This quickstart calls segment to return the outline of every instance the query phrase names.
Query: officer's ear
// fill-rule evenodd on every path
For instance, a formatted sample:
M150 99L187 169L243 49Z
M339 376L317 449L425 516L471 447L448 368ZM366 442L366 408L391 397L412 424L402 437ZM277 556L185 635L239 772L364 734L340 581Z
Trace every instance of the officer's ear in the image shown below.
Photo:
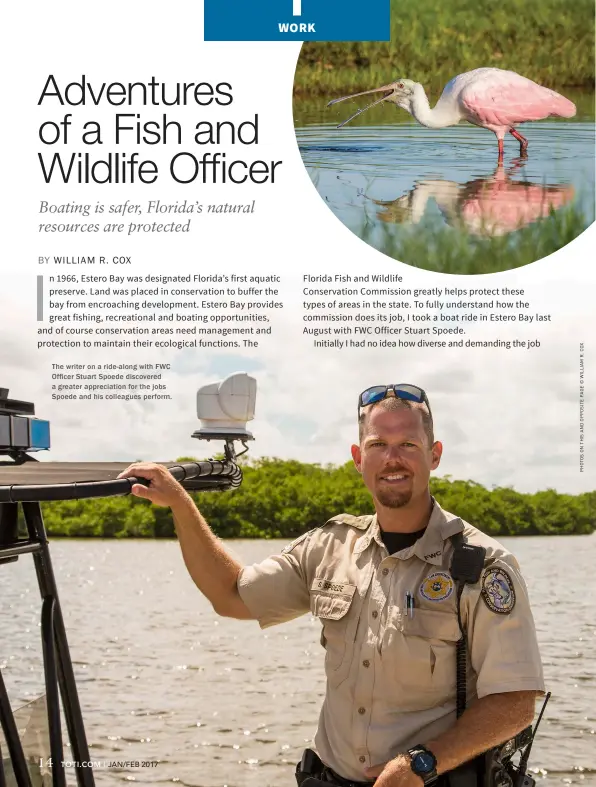
M434 470L439 466L442 455L443 450L443 446L441 442L437 441L433 445L431 449L432 459L431 465L431 469Z
M355 465L358 472L361 473L361 465L362 459L361 454L361 450L359 445L353 444L351 447L351 454Z

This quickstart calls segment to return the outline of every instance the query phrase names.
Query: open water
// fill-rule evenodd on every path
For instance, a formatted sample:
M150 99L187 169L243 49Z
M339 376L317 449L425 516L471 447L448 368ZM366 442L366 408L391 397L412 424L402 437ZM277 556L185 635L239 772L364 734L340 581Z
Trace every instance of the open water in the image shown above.
M496 138L493 133L466 123L443 129L427 129L411 119L404 121L405 113L388 106L367 112L353 124L337 130L336 125L354 111L355 103L347 102L324 111L302 111L298 102L296 116L296 133L301 156L317 191L333 213L355 234L381 251L399 243L413 229L428 239L429 248L436 233L447 227L473 237L506 236L549 217L550 213L572 208L581 214L585 227L594 220L594 123L585 116L563 121L548 120L520 125L519 130L529 141L528 158L519 158L519 144L507 134L503 166L498 166Z
M256 623L219 619L188 577L176 541L55 540L51 548L92 756L101 766L94 769L96 784L106 787L128 782L144 785L177 784L198 787L292 787L294 763L314 734L324 689L323 652L319 644L320 623L309 616L262 632ZM530 763L544 784L596 784L596 535L591 536L502 539L520 560L530 590L548 687L553 693ZM0 665L14 708L43 693L39 632L39 595L31 558L21 557L17 563L0 566ZM279 551L286 542L256 540L230 542L229 546L247 564ZM105 767L110 761L155 761L152 767Z

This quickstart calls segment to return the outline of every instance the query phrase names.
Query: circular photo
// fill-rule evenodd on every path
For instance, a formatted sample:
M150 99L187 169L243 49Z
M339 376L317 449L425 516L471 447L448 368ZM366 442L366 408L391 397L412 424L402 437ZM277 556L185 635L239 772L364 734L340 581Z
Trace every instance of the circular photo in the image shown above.
M594 219L594 30L592 1L545 0L538 4L507 0L495 3L490 0L418 0L417 4L391 0L391 42L309 42L302 45L294 79L294 120L300 152L313 184L334 214L357 236L389 257L424 269L452 274L485 274L522 266L547 256L576 238Z

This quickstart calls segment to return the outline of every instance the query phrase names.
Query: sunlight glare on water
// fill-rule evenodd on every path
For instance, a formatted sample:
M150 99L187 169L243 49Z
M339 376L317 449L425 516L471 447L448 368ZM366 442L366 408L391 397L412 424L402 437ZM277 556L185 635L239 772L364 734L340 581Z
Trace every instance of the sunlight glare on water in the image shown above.
M320 624L309 615L262 632L256 623L218 618L187 575L176 541L54 540L51 548L93 761L157 761L156 767L138 768L124 766L95 769L96 785L106 787L128 781L146 785L177 783L193 787L289 787L295 784L293 771L304 747L311 743L324 693L323 652L319 644ZM530 763L532 770L541 769L545 784L595 785L596 781L596 673L594 663L596 620L594 615L596 534L590 536L501 539L520 561L528 585L542 651L547 686L553 693ZM0 566L0 665L14 707L43 692L39 630L39 597L32 560L22 556L17 563ZM228 545L243 563L253 563L282 550L286 541L230 541Z

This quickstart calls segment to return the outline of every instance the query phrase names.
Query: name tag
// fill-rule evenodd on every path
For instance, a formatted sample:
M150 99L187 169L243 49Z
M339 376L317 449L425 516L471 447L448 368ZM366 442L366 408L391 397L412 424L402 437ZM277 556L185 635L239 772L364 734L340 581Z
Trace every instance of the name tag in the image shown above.
M353 596L356 588L352 585L322 578L316 578L311 585L311 591L320 591L334 595L338 595Z

